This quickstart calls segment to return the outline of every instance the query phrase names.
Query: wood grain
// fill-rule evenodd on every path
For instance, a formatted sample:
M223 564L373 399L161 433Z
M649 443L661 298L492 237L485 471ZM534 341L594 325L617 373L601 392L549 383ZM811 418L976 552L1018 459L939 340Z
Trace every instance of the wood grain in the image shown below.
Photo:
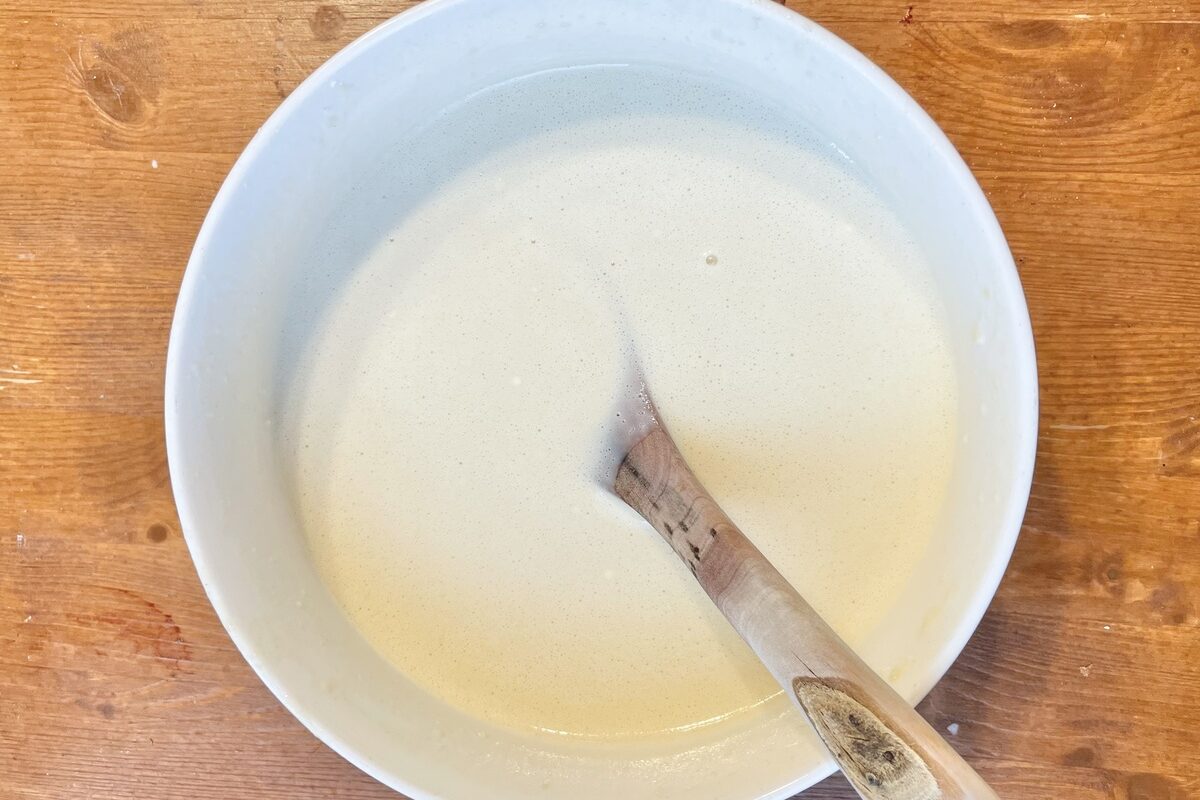
M174 296L195 233L223 175L260 123L309 72L348 41L411 3L194 0L0 0L0 319L0 797L18 800L93 798L384 798L394 796L333 755L284 712L241 660L213 616L179 537L163 454L160 412L163 359ZM787 0L874 58L929 110L974 168L1009 237L1027 292L1038 347L1043 418L1038 466L1027 520L1010 569L978 634L921 708L1005 798L1076 800L1181 800L1200 797L1200 303L1200 3L1195 0L915 0ZM844 780L831 779L804 796L829 800L853 798Z

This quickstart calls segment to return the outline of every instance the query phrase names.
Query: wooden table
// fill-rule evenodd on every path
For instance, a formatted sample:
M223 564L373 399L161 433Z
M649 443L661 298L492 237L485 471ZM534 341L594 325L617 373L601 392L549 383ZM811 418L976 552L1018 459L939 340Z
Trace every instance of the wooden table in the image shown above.
M333 5L277 0L0 0L0 798L383 798L394 796L326 749L284 711L245 665L212 613L181 539L168 481L161 420L163 363L174 298L193 238L219 183L255 129L298 82L345 43L410 3L355 0ZM987 191L1011 242L1027 292L1038 345L1043 416L1037 474L1023 533L1007 577L977 636L922 708L1006 798L1178 800L1200 793L1200 0L788 0L874 58L923 104L953 139ZM841 778L826 781L806 798L851 798Z

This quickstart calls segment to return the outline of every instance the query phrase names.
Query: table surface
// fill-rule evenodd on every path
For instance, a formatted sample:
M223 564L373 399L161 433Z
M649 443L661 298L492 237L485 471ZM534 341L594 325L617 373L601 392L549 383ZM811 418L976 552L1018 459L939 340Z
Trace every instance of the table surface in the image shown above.
M175 296L194 235L223 176L260 123L303 78L345 43L409 4L347 0L336 5L278 0L0 0L0 652L0 795L4 798L383 798L395 796L333 754L287 714L245 665L208 606L181 538L168 480L161 417L164 354ZM976 636L921 709L1007 798L1166 800L1200 797L1200 74L1200 0L787 0L883 65L934 116L973 168L1007 232L1028 296L1039 353L1042 417L1038 464L1028 513L1010 570ZM803 796L851 799L848 785L834 777Z

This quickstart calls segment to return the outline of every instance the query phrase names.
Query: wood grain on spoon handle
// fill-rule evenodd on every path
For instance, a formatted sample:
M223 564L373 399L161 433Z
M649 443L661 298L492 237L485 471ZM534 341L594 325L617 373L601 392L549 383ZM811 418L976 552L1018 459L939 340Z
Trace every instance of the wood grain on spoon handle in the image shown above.
M667 432L657 426L632 447L619 468L614 487L617 494L654 526L683 560L728 620L802 709L858 793L869 800L981 800L997 795L925 720L850 649L724 513L691 472Z

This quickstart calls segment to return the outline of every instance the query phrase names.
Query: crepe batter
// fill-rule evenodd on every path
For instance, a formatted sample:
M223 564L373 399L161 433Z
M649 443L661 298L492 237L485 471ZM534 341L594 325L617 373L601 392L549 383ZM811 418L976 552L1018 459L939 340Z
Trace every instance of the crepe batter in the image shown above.
M311 552L327 585L361 633L403 673L445 701L498 724L572 735L618 738L717 724L760 704L778 690L659 536L601 485L604 435L634 352L678 445L706 487L811 603L853 644L877 625L923 554L939 515L951 466L956 388L947 336L929 268L894 216L843 156L787 115L713 82L641 67L598 67L544 73L489 89L444 112L362 179L356 191L392 214L323 309L299 356L303 366L289 394L282 435ZM351 245L336 233L362 224L351 217L331 221L327 259L344 258Z

